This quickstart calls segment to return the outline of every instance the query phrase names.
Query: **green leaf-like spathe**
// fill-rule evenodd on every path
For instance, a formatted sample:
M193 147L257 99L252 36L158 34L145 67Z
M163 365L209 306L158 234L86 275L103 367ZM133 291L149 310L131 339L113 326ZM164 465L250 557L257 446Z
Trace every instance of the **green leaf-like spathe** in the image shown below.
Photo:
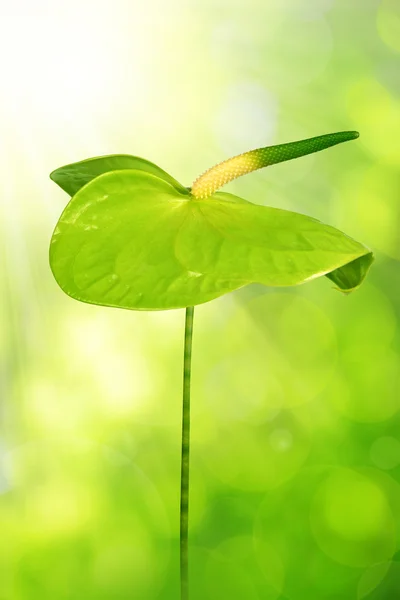
M150 173L168 182L181 191L185 193L186 189L180 183L162 169L153 163L139 157L128 155L109 155L88 159L67 165L55 170L50 174L50 178L71 196L77 193L82 187L95 178L104 173L118 170L133 169Z
M217 192L205 199L195 199L186 188L147 170L134 168L107 172L93 177L72 198L58 222L51 242L50 261L53 274L63 290L74 298L88 303L142 310L158 310L178 308L200 304L251 283L259 283L270 286L293 286L326 274L343 291L350 291L361 284L373 259L369 249L334 228L307 216L274 208L256 205L229 194Z

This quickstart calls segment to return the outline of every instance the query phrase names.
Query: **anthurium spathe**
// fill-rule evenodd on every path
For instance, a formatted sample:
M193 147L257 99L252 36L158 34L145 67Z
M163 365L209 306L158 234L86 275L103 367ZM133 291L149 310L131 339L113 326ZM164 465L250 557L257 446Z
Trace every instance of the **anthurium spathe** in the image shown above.
M63 167L52 173L51 178L73 196L60 218L51 240L50 261L53 273L61 288L73 298L90 303L139 310L161 310L187 307L203 303L251 283L257 283L269 286L293 286L324 275L331 279L341 291L350 292L361 284L373 260L371 250L333 227L301 214L251 203L234 195L217 191L221 186L235 178L265 166L299 157L357 137L357 132L340 132L287 144L254 150L228 160L212 168L196 180L191 188L186 188L160 168L146 160L134 156L118 155L91 159Z

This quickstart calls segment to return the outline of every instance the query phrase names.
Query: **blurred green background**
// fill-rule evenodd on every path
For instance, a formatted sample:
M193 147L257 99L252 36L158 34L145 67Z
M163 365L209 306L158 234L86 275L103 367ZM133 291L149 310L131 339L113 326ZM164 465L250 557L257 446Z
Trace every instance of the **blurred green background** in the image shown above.
M241 151L344 129L359 129L360 140L321 153L260 171L230 184L225 189L255 202L303 212L339 228L374 249L377 259L364 286L351 296L339 295L325 277L298 288L278 289L251 286L196 308L193 359L191 483L191 600L393 600L400 597L400 385L400 305L399 98L400 4L398 0L116 0L0 1L0 212L1 366L0 445L0 600L166 600L178 598L178 557L181 384L184 311L152 313L131 312L80 304L64 295L53 280L48 264L48 240L68 197L47 178L50 170L67 163L107 153L129 153L150 159L188 186L206 168Z

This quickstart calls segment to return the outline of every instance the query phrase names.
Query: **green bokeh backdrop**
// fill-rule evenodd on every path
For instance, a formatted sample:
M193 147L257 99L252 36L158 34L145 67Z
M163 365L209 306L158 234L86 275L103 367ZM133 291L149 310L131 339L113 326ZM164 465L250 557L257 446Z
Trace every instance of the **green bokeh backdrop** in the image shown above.
M48 246L52 230L68 198L47 177L54 168L86 157L117 152L144 156L187 185L212 164L248 149L344 129L359 129L361 138L352 144L260 171L229 184L226 190L258 203L304 212L342 229L374 250L377 258L366 283L348 298L333 290L326 278L292 289L245 288L196 309L193 357L190 545L192 600L393 600L400 596L400 444L399 429L400 305L399 98L400 6L397 0L216 0L80 1L0 2L0 199L1 372L0 439L0 600L166 600L178 598L179 480L183 311L145 313L95 307L72 301L55 284L48 265Z

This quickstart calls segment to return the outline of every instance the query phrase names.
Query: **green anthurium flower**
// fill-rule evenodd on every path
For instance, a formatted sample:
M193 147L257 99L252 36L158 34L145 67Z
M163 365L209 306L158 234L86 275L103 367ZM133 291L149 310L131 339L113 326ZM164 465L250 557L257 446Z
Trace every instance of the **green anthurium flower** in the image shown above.
M234 195L217 191L226 183L253 170L311 153L357 137L357 132L341 132L283 145L258 149L230 159L210 169L197 179L191 188L186 188L157 166L139 157L119 155L94 158L57 169L50 177L73 197L62 214L52 237L50 251L51 268L60 287L72 297L89 303L140 310L159 310L186 307L184 347L181 460L180 548L181 600L189 600L188 557L188 530L191 354L194 306L254 282L270 286L293 286L325 274L341 291L350 292L361 284L373 260L371 250L334 228L305 215L251 203Z
M50 262L53 273L61 288L73 298L90 303L139 310L159 310L189 307L206 302L251 283L258 283L270 286L293 286L324 275L333 281L341 291L350 292L361 284L373 260L372 252L368 248L336 229L305 215L270 207L256 205L234 195L216 191L234 178L266 166L299 157L357 137L357 132L341 132L292 143L258 149L227 160L212 168L197 179L191 188L184 187L164 171L148 161L134 156L118 155L95 158L63 167L53 172L50 177L72 196L56 227L51 241Z

